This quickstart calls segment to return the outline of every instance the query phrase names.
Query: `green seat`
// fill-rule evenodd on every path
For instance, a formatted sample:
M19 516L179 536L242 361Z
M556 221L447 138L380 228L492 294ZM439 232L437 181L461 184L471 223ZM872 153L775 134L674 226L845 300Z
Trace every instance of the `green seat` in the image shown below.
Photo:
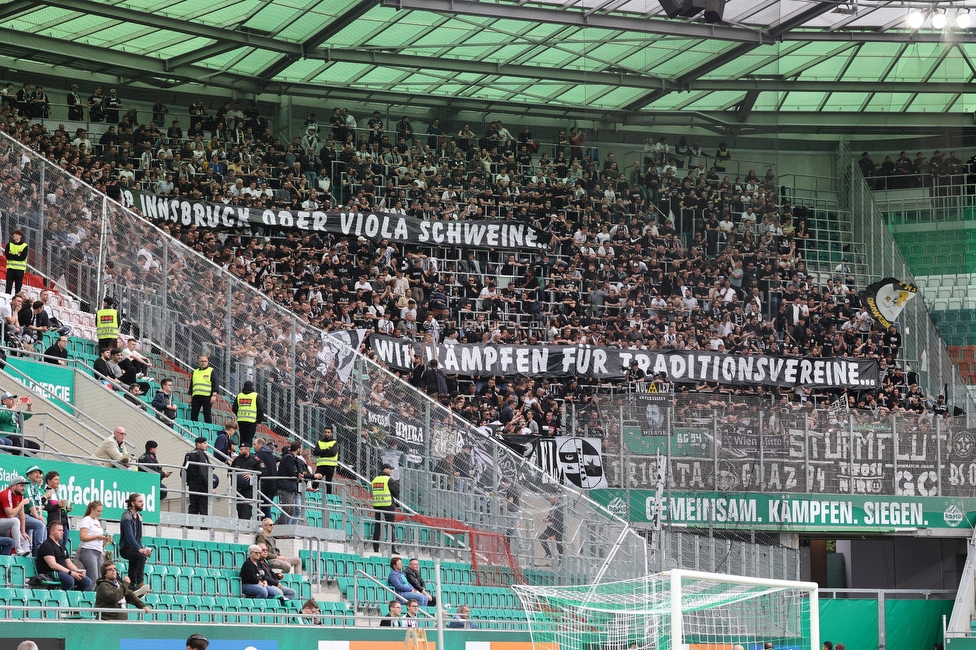
M171 593L175 593L179 591L178 583L178 579L181 572L181 567L173 567L171 566L163 577L163 584L164 586L163 591Z
M35 565L31 558L27 557L15 556L13 565L8 565L10 580L10 584L17 586L21 586L25 585L28 578L32 577L36 574Z
M193 590L191 584L191 579L195 574L195 568L192 566L182 567L177 577L177 586L176 593L183 595L193 593Z
M95 619L95 613L91 611L94 604L94 600L89 601L84 597L91 592L65 591L66 604L61 606L72 608L72 610L67 616L67 618L74 619Z

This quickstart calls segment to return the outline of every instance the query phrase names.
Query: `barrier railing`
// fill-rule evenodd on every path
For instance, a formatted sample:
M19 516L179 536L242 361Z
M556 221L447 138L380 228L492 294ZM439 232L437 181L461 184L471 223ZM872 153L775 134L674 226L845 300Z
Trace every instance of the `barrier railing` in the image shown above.
M679 394L672 403L660 406L660 430L649 433L644 404L636 395L619 392L599 396L589 408L575 410L576 429L566 434L596 439L602 450L602 468L609 488L625 490L703 491L859 495L976 497L976 457L969 443L973 435L966 415L947 418L933 416L931 401L925 413L889 411L887 407L848 409L846 404L811 397L804 406L777 396ZM557 442L544 438L535 440L538 457L546 458ZM667 468L667 484L659 483L657 468L660 463ZM912 387L903 386L911 406Z
M74 244L63 242L68 259L86 256L100 261L96 292L76 278L64 278L70 289L93 306L101 305L102 289L116 297L126 327L137 327L140 335L189 364L200 354L208 354L219 384L242 381L234 369L253 360L256 382L271 404L280 405L279 418L289 426L290 434L311 442L321 429L298 429L298 405L305 402L323 410L316 416L337 426L341 457L363 476L375 476L382 460L399 468L432 470L436 462L471 445L473 484L483 493L495 492L506 478L514 485L533 486L538 492L524 496L520 520L542 519L549 510L548 495L560 497L564 525L555 533L564 537L567 563L582 581L599 574L608 580L644 574L648 561L646 543L626 523L580 492L564 487L533 465L370 360L354 352L360 343L356 331L339 333L344 339L328 336L248 284L227 273L193 249L166 236L165 232L96 192L76 178L5 137L0 142L0 176L19 175L38 198L58 191L68 205L82 205L86 210L69 210L55 221L57 227L82 227L93 235ZM33 226L36 233L49 228L48 215L29 202L20 209L5 204L5 227ZM418 483L412 484L407 470L403 501L420 513L441 507L442 496ZM461 513L465 525L475 528L486 526L487 519L471 493ZM35 258L32 263L56 279L64 269ZM579 544L596 527L601 536ZM249 358L248 342L260 353Z
M922 299L908 301L898 320L905 335L906 358L919 360L918 368L924 392L929 395L939 395L948 386L947 401L960 407L971 415L976 404L970 396L966 384L940 336ZM907 282L914 282L914 277L891 233L856 162L850 163L850 200L853 231L856 239L864 244L864 258L871 273L870 282L890 276Z

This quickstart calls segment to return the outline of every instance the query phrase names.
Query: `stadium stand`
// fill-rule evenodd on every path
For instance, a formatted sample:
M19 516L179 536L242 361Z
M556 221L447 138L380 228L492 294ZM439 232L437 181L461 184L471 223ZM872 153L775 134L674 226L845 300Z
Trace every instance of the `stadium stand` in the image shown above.
M674 152L657 147L628 174L614 162L558 143L539 153L493 124L465 150L462 136L388 147L336 124L312 156L273 138L248 136L265 127L257 115L226 131L186 139L153 135L152 127L137 126L132 143L144 146L148 157L113 153L111 139L101 139L90 157L65 133L14 121L7 132L50 154L51 162L115 199L136 190L263 208L382 210L428 219L501 219L530 224L550 236L547 254L480 252L375 246L376 242L285 232L224 234L163 222L156 224L173 239L161 241L146 224L126 222L113 204L123 236L135 237L120 257L91 272L94 233L83 210L77 207L31 231L45 246L33 264L73 269L66 281L89 302L53 293L54 315L73 329L68 348L74 364L89 366L97 359L90 305L102 289L121 301L129 336L152 332L144 351L155 367L142 406L148 406L162 376L171 376L180 395L188 394L191 359L204 349L216 357L230 393L216 400L214 424L190 421L187 403L178 404L177 431L185 443L201 435L212 445L231 414L229 401L245 377L258 379L277 418L258 434L281 441L301 430L310 444L324 421L341 423L345 442L362 430L352 398L310 377L324 346L309 341L280 316L295 314L322 331L395 330L403 337L423 343L455 336L462 341L607 345L647 350L668 349L827 357L845 349L895 366L910 361L858 307L863 268L850 231L830 208L808 207L779 183L773 169L732 179L686 153L679 169ZM327 621L349 625L357 614L375 614L390 595L374 582L386 576L386 558L302 549L310 575L285 578L299 596L291 606L231 597L241 589L236 575L246 544L210 544L153 536L157 560L146 599L155 620L195 622L279 621L312 594L314 577L337 589L341 601L318 601ZM643 379L630 374L622 382L582 381L561 387L545 380L510 378L481 384L451 377L447 390L428 390L449 412L479 427L503 419L502 436L530 429L551 437L567 421L577 431L606 438L610 423L578 417L605 392ZM434 520L451 533L498 513L493 472L483 472L471 489L482 504L453 511L448 504L422 504L433 456L420 472L404 464L402 477L414 492L405 501L419 509L399 525L400 539L420 549L434 537L421 531ZM350 478L366 479L378 465L388 424L368 432L370 448L349 462L344 495L325 499L308 491L307 523L358 542L369 532L368 506ZM678 422L692 423L699 399L709 410L749 417L780 401L796 411L847 403L848 394L833 389L770 394L760 387L726 388L702 382L679 387L688 400ZM475 620L492 620L499 629L525 629L514 592L499 583L483 582L476 550L467 562L444 562L442 592L447 605L469 604ZM894 371L878 393L886 404L879 410L862 394L852 405L866 423L915 409L894 390L919 384ZM145 297L161 285L165 299L180 297L171 285L193 278L217 299L173 320L173 306L158 307ZM2 591L7 605L74 608L89 604L82 596L15 588ZM387 410L397 394L409 395L409 408L432 408L390 378L374 372L369 387L373 404ZM967 251L919 245L922 269L941 268ZM960 312L964 293L943 279L935 293L946 313ZM10 585L21 585L32 576L31 566L15 561L5 565ZM29 298L61 278L28 277ZM442 293L451 317L431 318L437 291ZM557 578L554 572L525 570L525 578L542 584ZM934 394L923 395L922 413L941 416ZM21 216L18 180L4 207ZM192 270L167 279L175 255ZM69 205L96 195L55 197ZM415 373L399 369L400 379L416 384ZM358 498L352 518L341 511ZM43 350L55 340L52 332L38 347ZM355 144L334 146L346 134ZM7 164L16 151L7 144Z

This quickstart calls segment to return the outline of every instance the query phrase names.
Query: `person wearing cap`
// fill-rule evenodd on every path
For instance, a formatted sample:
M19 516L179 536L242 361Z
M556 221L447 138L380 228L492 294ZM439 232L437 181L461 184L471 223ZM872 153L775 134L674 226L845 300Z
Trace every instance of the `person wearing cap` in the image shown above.
M6 294L15 295L22 291L23 279L26 272L29 252L29 248L22 230L16 229L11 234L11 241L7 242L4 248L4 252L6 260Z
M150 440L145 443L145 453L137 459L139 471L150 472L157 472L160 476L160 480L168 478L173 472L162 468L156 455L158 444L155 440ZM160 482L160 499L166 499L167 493L167 488Z
M232 410L237 417L240 439L240 446L251 446L256 432L257 425L265 421L263 401L256 391L252 381L245 381L232 406Z
M23 432L23 425L25 421L31 418L32 402L29 398L25 401L27 412L17 410L18 396L8 392L0 393L0 402L3 406L0 410L0 445L6 440L11 446L25 450L39 451L40 447L37 443L25 439ZM23 451L13 452L23 454Z
M30 555L31 550L30 536L26 527L26 519L24 510L29 502L25 501L24 494L25 488L29 481L26 477L15 477L7 488L0 493L0 535L14 539L17 554L23 556Z
M211 475L212 470L206 450L208 441L206 437L200 436L195 439L195 449L185 455L184 464L187 490L189 491L189 501L188 514L208 515L209 507L209 493L213 489Z
M375 513L375 520L372 538L374 552L379 552L379 544L382 534L382 522L384 518L388 524L392 555L400 554L396 548L395 510L394 501L400 498L399 484L392 476L393 465L384 463L379 474L372 480L371 487L373 505Z
M198 367L192 371L190 391L191 399L191 412L190 417L191 421L197 421L201 411L203 412L203 421L209 424L213 423L212 414L212 405L216 400L218 392L218 386L214 370L209 364L209 358L205 355L199 355L198 360Z
M128 451L125 446L126 431L124 427L119 426L114 429L112 434L104 439L92 455L95 458L104 460L105 467L114 467L136 471L138 470L137 466L132 463L133 458L133 454Z
M24 497L29 504L25 508L26 529L32 534L32 550L35 555L40 545L47 537L46 525L42 516L43 505L46 501L45 494L46 489L43 483L44 473L38 465L32 465L25 473L29 481L25 486Z
M103 307L96 312L96 333L98 341L98 348L100 353L105 349L117 347L120 323L118 311L115 308L115 300L110 296L106 296L103 300Z

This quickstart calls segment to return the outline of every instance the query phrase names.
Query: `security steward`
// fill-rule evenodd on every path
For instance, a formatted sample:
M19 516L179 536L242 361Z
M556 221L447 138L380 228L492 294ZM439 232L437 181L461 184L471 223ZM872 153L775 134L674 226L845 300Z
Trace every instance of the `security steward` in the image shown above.
M393 555L398 555L399 551L395 547L396 542L395 513L394 500L399 498L400 494L398 482L391 477L393 466L383 463L381 473L372 480L372 496L375 515L374 529L372 538L373 544L373 551L378 553L382 527L382 521L384 518L389 525L390 532L391 550Z
M257 425L265 421L263 405L255 389L252 381L245 381L232 407L232 411L236 414L239 427L240 448L245 446L250 447L253 442Z
M331 426L326 426L323 431L322 438L318 441L314 454L318 459L316 463L316 470L317 478L323 478L325 482L325 493L329 495L333 493L333 480L338 462L338 443L334 436L333 430Z
M117 347L120 326L119 315L115 305L115 299L107 295L103 301L103 307L96 312L96 332L98 340L98 347L99 353L106 349Z
M11 235L12 240L6 244L4 252L6 259L6 293L12 295L21 292L23 280L27 268L28 252L28 245L24 239L24 232L18 229L13 231Z
M192 372L190 391L191 421L196 421L202 409L204 422L212 424L212 404L217 400L217 382L213 368L209 366L208 356L200 355L197 368Z

